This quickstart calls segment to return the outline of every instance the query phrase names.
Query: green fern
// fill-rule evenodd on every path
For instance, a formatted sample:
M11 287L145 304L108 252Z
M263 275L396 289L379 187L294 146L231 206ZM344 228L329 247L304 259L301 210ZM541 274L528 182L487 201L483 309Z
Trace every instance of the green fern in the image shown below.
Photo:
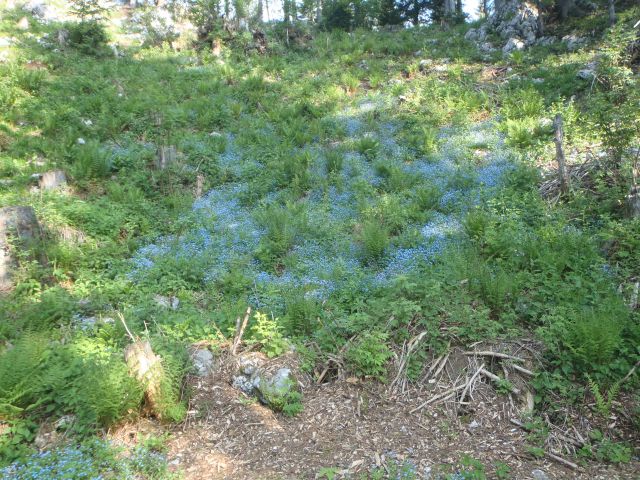
M598 413L604 417L610 417L612 405L620 391L621 385L620 381L615 382L606 392L606 399L602 392L600 386L591 376L587 374L588 384L596 402L596 409Z

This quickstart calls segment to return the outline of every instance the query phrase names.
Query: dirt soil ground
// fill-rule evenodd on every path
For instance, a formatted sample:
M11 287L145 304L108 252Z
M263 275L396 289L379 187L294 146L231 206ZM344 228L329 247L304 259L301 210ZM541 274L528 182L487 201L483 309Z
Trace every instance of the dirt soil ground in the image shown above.
M183 473L186 480L248 479L314 479L323 468L336 468L336 478L371 478L365 473L408 461L415 465L418 478L439 478L436 472L452 473L459 470L460 461L466 454L480 461L487 467L487 478L495 478L495 466L501 461L509 466L511 479L640 479L640 465L638 461L620 466L591 463L573 470L547 457L538 459L527 453L526 432L509 421L519 407L510 396L498 395L486 381L477 382L466 407L453 400L419 407L446 388L435 382L426 388L410 387L399 393L394 393L389 385L346 378L319 385L304 377L300 381L304 394L304 411L292 418L276 413L231 386L230 369L219 368L205 377L192 377L190 384L192 392L187 421L173 429L169 442L169 461L172 469ZM541 470L547 477L534 477L533 470ZM149 423L148 429L157 429L158 425Z

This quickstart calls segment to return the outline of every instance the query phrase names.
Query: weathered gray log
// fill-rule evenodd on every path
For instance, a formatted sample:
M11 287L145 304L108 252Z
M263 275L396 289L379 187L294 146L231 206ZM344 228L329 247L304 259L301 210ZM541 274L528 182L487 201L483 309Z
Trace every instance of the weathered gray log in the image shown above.
M13 206L0 208L0 291L4 291L13 288L12 271L17 265L17 260L14 249L18 248L23 248L27 247L29 243L40 237L40 229L35 212L32 207L26 206Z

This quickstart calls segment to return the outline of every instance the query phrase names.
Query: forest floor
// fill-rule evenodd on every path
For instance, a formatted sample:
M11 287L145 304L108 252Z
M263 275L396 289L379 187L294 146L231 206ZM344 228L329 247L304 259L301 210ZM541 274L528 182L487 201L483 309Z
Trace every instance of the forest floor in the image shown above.
M413 385L401 392L376 382L366 382L353 377L318 385L308 379L302 383L305 409L293 418L279 414L232 387L229 372L222 369L204 377L192 377L189 383L192 393L187 420L182 424L169 429L151 419L124 426L111 434L115 443L130 446L150 435L158 436L170 431L167 458L172 471L179 472L185 480L249 479L384 478L418 478L422 479L453 478L576 479L608 480L637 479L640 464L637 460L624 465L591 464L574 468L547 456L540 458L531 455L529 434L511 421L527 408L513 403L519 401L510 395L498 395L486 384L475 385L468 401L463 404L451 397L443 403L423 405L438 394L448 391L451 384L442 378L438 382ZM455 363L466 362L466 357L461 356L448 362L442 377L464 374L464 368L455 372ZM567 442L553 434L556 448ZM587 422L572 411L576 424Z

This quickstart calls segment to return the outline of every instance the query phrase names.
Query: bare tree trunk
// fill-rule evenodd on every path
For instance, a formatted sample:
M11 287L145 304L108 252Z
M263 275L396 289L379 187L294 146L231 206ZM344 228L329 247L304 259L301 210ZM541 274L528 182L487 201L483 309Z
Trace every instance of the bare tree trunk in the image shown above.
M538 31L538 35L540 36L544 35L545 25L544 27L543 14L544 8L541 0L535 0L535 4L538 11L537 23Z
M615 1L616 0L608 0L608 9L609 25L612 26L616 23Z
M444 0L444 13L445 19L447 19L454 15L456 7L456 0Z
M560 0L560 16L562 20L566 20L567 17L570 9L573 4L573 0Z
M569 186L569 180L568 173L566 169L566 162L563 150L563 139L564 135L563 124L563 120L561 114L557 114L554 121L555 136L554 140L556 148L556 159L558 166L558 171L562 193L567 193Z

